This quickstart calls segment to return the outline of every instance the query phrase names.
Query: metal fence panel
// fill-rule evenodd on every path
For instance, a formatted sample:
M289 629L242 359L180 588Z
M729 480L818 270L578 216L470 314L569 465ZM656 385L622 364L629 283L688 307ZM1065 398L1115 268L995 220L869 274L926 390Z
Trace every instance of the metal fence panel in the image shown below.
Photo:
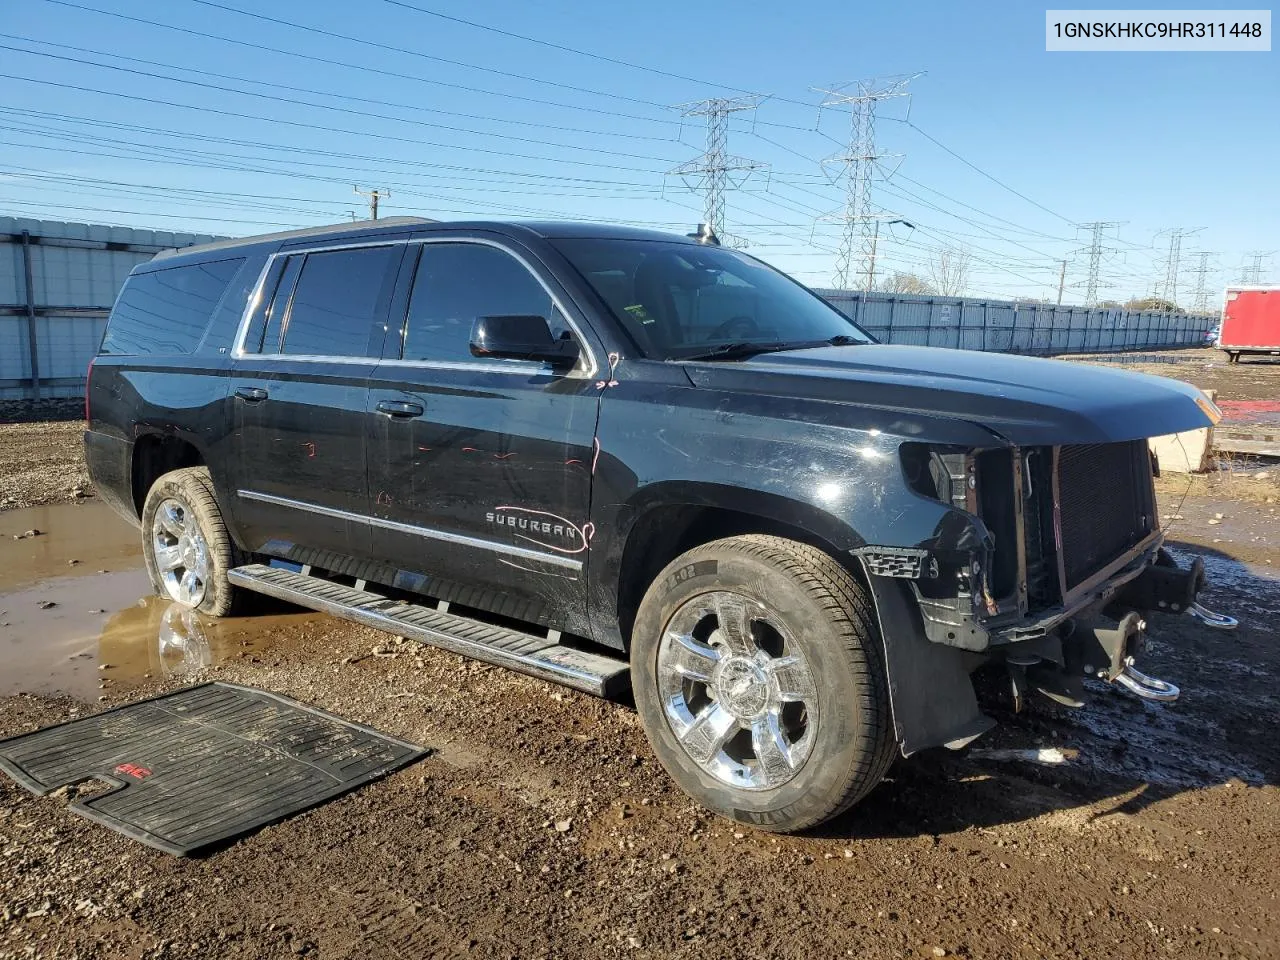
M0 217L0 399L40 396L75 396L82 392L85 370L99 343L111 305L130 270L161 250L219 239L208 235ZM1138 313L984 299L820 290L816 291L882 342L998 352L1050 354L1200 346L1219 318L1213 315ZM32 278L30 298L25 278L28 268ZM38 370L39 383L33 383L33 364Z
M76 396L83 392L85 371L100 342L108 312L131 269L162 250L220 239L209 235L5 217L0 217L0 399Z
M853 291L815 290L881 342L1043 355L1173 348L1201 346L1218 321L1218 315L1141 312L1034 303Z

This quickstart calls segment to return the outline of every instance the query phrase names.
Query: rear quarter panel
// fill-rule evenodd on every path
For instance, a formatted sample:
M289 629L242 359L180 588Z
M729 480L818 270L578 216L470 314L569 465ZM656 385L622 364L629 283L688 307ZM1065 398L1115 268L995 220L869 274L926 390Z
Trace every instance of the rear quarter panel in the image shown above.
M194 446L208 466L221 498L228 478L223 465L232 456L228 394L232 343L248 298L252 294L267 256L262 253L248 256L212 316L202 340L191 354L167 356L149 355L99 355L94 360L87 387L88 425L85 442L90 475L101 496L121 512L136 516L132 487L132 449L139 438L147 434L178 437Z

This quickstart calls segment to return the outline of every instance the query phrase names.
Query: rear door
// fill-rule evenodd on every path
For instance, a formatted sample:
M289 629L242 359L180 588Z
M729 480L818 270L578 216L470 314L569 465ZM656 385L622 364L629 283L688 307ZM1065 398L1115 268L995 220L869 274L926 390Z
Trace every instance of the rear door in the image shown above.
M586 632L585 562L592 534L589 521L594 439L600 393L597 384L603 353L561 287L528 251L513 243L459 237L428 240L411 249L385 350L389 357L375 371L368 401L374 424L370 438L370 489L373 496L375 554L407 573L401 584L446 599L577 632ZM477 317L515 314L545 316L557 336L564 332L579 340L584 352L576 369L557 371L546 363L473 357L468 349L472 325Z
M245 326L233 370L232 397L238 445L237 518L248 548L324 565L323 551L355 557L368 557L371 547L368 519L370 502L366 470L366 416L368 379L381 353L388 307L405 247L402 243L381 243L330 249L280 251L269 266L260 297Z

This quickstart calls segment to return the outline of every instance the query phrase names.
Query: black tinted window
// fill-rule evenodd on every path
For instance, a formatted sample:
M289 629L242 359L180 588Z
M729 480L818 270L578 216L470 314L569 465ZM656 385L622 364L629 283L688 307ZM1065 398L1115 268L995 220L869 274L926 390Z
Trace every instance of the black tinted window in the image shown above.
M405 360L476 361L469 348L472 326L478 317L505 315L532 315L546 318L557 338L567 328L546 290L521 262L502 250L482 244L454 243L424 243L409 306L403 353Z
M380 351L382 329L379 323L394 279L392 267L403 251L401 246L382 246L308 254L299 275L285 323L281 352L290 355L353 356L376 356Z
M200 341L215 308L244 259L239 258L190 265L136 275L127 281L111 315L101 348L102 353L128 355L190 353Z
M259 330L266 329L258 344L258 352L277 353L280 349L280 338L285 315L306 255L296 255L284 259L282 268L277 276L275 288L265 309L265 324L257 326Z
M569 259L649 357L671 359L703 355L717 347L736 344L811 344L839 337L870 342L870 338L833 307L785 275L754 258L725 248L678 242L610 239L567 239L552 242Z

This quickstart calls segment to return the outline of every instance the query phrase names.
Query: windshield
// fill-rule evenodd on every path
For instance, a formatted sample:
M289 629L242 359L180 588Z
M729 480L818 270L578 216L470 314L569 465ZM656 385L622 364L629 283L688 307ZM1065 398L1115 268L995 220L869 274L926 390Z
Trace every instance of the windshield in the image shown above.
M831 342L874 342L845 316L792 279L760 261L735 250L677 242L610 239L565 239L551 242L575 266L647 356L656 359L685 359L716 354L750 354L753 344L769 350Z

